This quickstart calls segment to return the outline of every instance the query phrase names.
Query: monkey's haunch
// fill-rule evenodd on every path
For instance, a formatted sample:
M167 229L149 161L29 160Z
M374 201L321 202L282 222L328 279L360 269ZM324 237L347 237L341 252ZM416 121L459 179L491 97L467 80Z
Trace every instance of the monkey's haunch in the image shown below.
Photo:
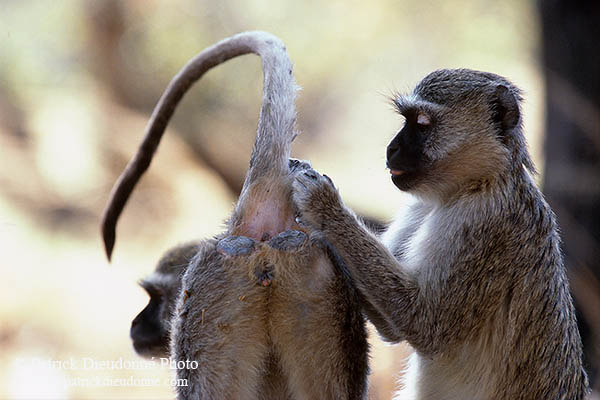
M249 255L258 249L262 244L249 237L243 236L229 236L219 241L217 245L217 251L221 254L234 257L239 256L245 256ZM295 250L299 248L304 244L308 237L306 233L296 230L288 230L277 235L267 242L265 242L270 248L281 251L286 252Z
M275 249L283 251L288 251L293 250L298 248L306 241L307 237L306 233L296 230L288 230L278 235L271 239L268 243L269 246Z
M240 256L247 255L251 253L255 250L255 240L251 238L244 236L231 236L221 240L217 245L217 251L223 255L234 256Z

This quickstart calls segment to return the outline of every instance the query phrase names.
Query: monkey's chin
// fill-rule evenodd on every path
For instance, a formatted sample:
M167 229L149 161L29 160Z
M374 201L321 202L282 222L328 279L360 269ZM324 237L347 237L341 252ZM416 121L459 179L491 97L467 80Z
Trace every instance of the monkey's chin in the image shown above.
M140 356L149 359L153 357L159 358L168 356L168 341L163 341L157 342L152 342L152 343L140 341L134 341L133 346L136 353Z
M413 172L406 172L406 171L401 174L392 174L391 179L393 183L396 187L402 191L409 191L415 187L417 183L417 174Z

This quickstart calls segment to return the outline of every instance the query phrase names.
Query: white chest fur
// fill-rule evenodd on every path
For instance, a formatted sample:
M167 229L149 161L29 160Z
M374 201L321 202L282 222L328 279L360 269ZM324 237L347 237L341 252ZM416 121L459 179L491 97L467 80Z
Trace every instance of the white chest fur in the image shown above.
M463 349L464 354L456 358L442 360L425 358L415 352L409 358L405 372L401 380L401 390L395 394L394 400L485 400L490 399L489 393L493 393L493 387L489 385L494 381L489 378L493 375L490 364L482 359L480 354L471 352L472 349ZM472 379L478 375L481 379ZM469 364L471 368L463 368Z
M420 208L414 204L400 212L398 217L382 237L382 241L391 252L397 256L401 266L427 292L440 290L440 285L444 285L446 274L451 267L454 254L453 248L446 248L443 244L457 240L455 229L457 225L453 222L457 217L464 218L460 208ZM481 400L489 398L493 373L490 368L486 344L490 342L482 340L481 343L466 343L443 359L423 357L417 353L411 354L402 382L403 389L395 395L395 400Z

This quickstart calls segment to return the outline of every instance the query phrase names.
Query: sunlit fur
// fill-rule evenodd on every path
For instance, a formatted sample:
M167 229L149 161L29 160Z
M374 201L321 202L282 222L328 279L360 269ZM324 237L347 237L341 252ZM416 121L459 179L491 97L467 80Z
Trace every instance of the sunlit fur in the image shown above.
M579 400L584 398L588 385L581 358L581 343L560 249L560 239L554 215L531 177L533 170L521 126L519 90L505 79L493 74L468 70L440 70L427 75L410 95L394 100L400 113L417 110L427 113L431 121L427 129L409 127L401 134L426 135L414 139L421 154L411 154L414 181L396 181L415 197L384 235L382 242L363 228L351 211L343 206L338 193L326 178L300 174L295 185L294 198L307 224L322 233L337 247L348 266L352 278L368 304L365 311L382 336L391 341L406 340L415 348L397 399L442 400L533 400L546 399ZM392 158L390 168L401 168L405 150L394 144L387 152ZM409 138L398 138L397 143L408 143Z
M296 135L294 101L297 89L292 74L292 66L282 42L274 36L258 32L235 35L240 45L253 47L263 60L264 88L257 137L243 189L224 233L202 243L199 251L185 273L172 327L172 356L177 361L196 360L198 369L181 368L176 371L177 378L186 380L187 386L177 387L177 399L365 399L367 394L368 356L365 321L361 313L357 293L341 270L341 264L334 265L326 243L317 236L308 237L296 221L296 210L291 199L295 168L308 168L308 164L289 161L291 143ZM293 249L274 248L269 240L290 229L307 239ZM232 255L218 246L222 239L236 238L245 237L244 243L253 244L244 255Z

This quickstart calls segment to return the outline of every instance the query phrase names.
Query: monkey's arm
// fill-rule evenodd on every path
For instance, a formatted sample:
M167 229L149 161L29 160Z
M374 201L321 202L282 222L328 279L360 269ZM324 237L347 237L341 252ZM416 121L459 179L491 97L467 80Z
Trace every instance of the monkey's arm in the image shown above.
M397 334L382 314L378 312L374 305L358 290L347 267L338 251L321 232L315 232L311 237L312 241L317 243L324 250L337 273L341 275L351 294L356 297L363 311L371 322L375 325L378 331L384 340L391 342L398 342L402 340Z
M419 314L415 311L419 309L419 291L417 285L401 267L392 254L358 221L353 212L345 208L337 192L328 177L320 175L313 170L298 173L294 185L294 200L302 215L302 220L322 232L340 253L355 284L364 298L363 306L367 315L384 337L393 341L411 338L411 342L427 340L420 335L415 335L414 325Z

